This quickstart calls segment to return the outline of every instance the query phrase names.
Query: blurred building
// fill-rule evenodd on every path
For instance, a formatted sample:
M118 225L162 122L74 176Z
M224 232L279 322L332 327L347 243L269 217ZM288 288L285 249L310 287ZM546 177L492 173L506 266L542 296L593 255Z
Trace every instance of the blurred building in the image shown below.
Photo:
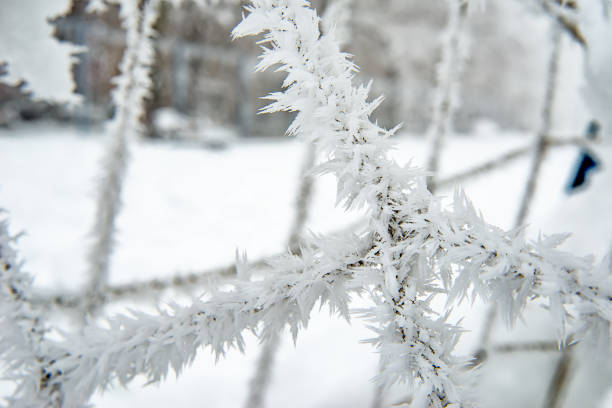
M252 39L231 41L230 32L240 19L243 9L234 2L220 2L219 6L202 8L186 1L180 8L164 3L157 27L159 35L155 41L156 59L154 70L154 87L144 121L152 137L168 136L156 124L156 112L172 113L197 133L219 128L243 136L281 136L291 119L291 114L257 115L257 110L266 104L260 97L279 88L282 75L273 73L253 73L259 49ZM375 114L379 123L389 127L401 121L406 129L419 133L426 129L429 121L432 95L435 88L435 68L440 56L440 38L446 23L446 3L402 0L352 0L351 18L348 25L350 40L346 47L361 68L358 77L362 80L374 79L374 94L384 94L387 101ZM455 118L455 127L467 131L479 118L488 118L507 128L537 129L547 55L542 52L542 29L536 18L517 1L488 2L486 8L471 12L468 33L472 50L462 78L462 104ZM117 73L125 42L117 10L112 7L102 15L87 14L85 0L74 0L70 13L54 22L58 39L86 46L73 70L78 93L84 95L84 103L72 112L74 119L84 124L101 122L113 114L110 96L112 79ZM24 98L17 89L0 88L0 107ZM322 14L331 0L312 1Z

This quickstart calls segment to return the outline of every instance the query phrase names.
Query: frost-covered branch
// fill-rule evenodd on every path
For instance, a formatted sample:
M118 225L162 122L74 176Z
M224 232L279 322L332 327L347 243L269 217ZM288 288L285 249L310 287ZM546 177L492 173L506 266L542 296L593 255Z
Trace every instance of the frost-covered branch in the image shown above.
M176 6L192 1L201 7L217 7L221 5L239 5L242 0L164 0ZM107 10L109 4L119 4L125 0L88 0L87 11L93 13L98 13L103 12Z
M539 0L545 12L555 19L559 27L569 34L569 36L583 47L588 47L587 40L584 35L578 21L576 10L578 6L575 1L559 0Z
M402 193L403 188L410 191L416 188L414 170L400 168L386 157L388 138L391 134L372 123L368 117L380 101L367 102L368 88L354 88L351 83L354 68L351 62L340 52L332 34L319 35L317 14L299 1L288 1L272 4L256 1L245 19L233 32L238 36L265 32L264 41L272 46L265 50L259 65L260 70L278 64L278 69L288 73L284 83L286 91L268 96L273 101L265 110L269 112L284 110L297 111L297 115L288 132L319 142L331 159L320 167L322 171L334 174L338 177L338 198L348 207L366 205L373 212L370 250L363 263L377 265L361 271L361 280L373 284L372 297L379 306L362 314L380 325L379 337L373 341L380 347L383 364L382 381L406 380L412 383L422 381L421 399L440 402L447 399L456 401L458 388L454 383L457 376L449 374L453 369L449 353L459 333L441 319L433 317L428 306L430 299L417 299L417 284L424 292L432 289L427 282L420 282L416 273L410 273L412 268L420 265L411 255L403 259L396 258L405 242L401 242L400 211L417 210L423 204L420 199L410 201L416 208L406 205L400 199L411 197Z
M353 67L344 54L340 53L332 37L327 35L319 36L316 15L301 2L288 1L273 7L262 2L255 2L250 15L234 30L237 35L254 34L267 30L266 41L272 44L272 48L266 49L259 66L263 68L276 64L288 73L285 92L269 96L274 101L266 111L291 110L299 112L289 131L303 137L325 135L318 142L326 148L330 160L321 166L321 170L335 174L338 179L338 197L348 207L366 205L372 210L372 247L364 263L378 265L363 272L363 280L373 283L372 296L379 306L362 314L379 325L379 336L372 341L380 348L382 365L381 382L407 381L420 387L419 400L440 404L445 400L458 401L459 386L456 381L460 374L454 370L455 362L450 353L459 332L439 318L434 318L429 303L431 298L422 294L436 292L429 277L419 274L418 267L426 267L427 262L413 252L421 246L416 242L406 242L402 224L405 216L427 207L427 191L417 181L420 174L412 169L401 169L386 157L389 133L374 124L367 118L380 101L367 102L368 88L353 88L351 83ZM416 246L402 259L402 250L411 243ZM405 192L421 187L415 198Z
M234 32L236 36L264 33L264 52L258 68L263 69L274 66L288 74L284 82L285 91L268 96L272 102L264 111L296 111L297 115L288 132L303 138L318 140L326 150L329 161L320 165L321 171L336 174L338 181L338 197L347 207L364 206L370 209L372 246L365 263L378 266L365 272L373 286L372 296L379 306L363 314L379 324L378 337L372 341L380 348L384 368L381 377L392 381L403 380L420 385L416 401L440 405L447 402L460 400L461 364L450 355L458 331L436 315L429 306L430 300L444 290L433 283L438 275L450 285L450 298L459 298L472 284L483 297L505 290L505 296L493 297L501 303L510 321L514 321L540 283L539 279L521 281L523 274L514 275L515 270L529 269L539 255L531 255L532 249L517 236L505 235L492 227L481 227L482 231L491 233L483 243L495 239L508 245L517 245L502 263L492 261L486 255L482 263L473 261L482 247L475 246L465 231L480 223L474 212L469 223L445 231L459 232L461 239L442 246L449 237L441 236L441 225L457 222L456 213L435 212L435 202L424 186L422 172L409 168L401 168L387 158L386 152L390 133L372 124L368 117L379 101L367 102L367 88L354 88L351 83L353 66L327 35L320 35L317 28L318 18L307 6L308 2L290 0L271 3L263 1L252 1L250 13ZM483 281L481 271L486 268L487 262L494 262L502 276ZM457 253L457 257L435 258L439 252ZM566 269L551 267L555 273L568 274ZM435 263L447 273L441 276L436 272ZM454 209L469 213L466 206ZM530 275L539 275L537 267Z
M308 211L310 206L314 179L312 172L315 164L317 153L316 145L310 142L307 146L300 177L301 180L296 201L296 211L290 232L289 247L292 251L299 251L299 246L304 227L308 216ZM350 34L349 22L351 15L351 2L354 0L333 0L326 6L321 22L322 32L333 32L336 39L341 47L349 40Z
M535 298L547 299L560 334L565 335L571 331L576 340L581 332L589 327L597 327L596 331L601 329L600 324L607 325L612 315L612 287L608 286L612 281L610 258L609 254L595 267L591 258L580 258L556 249L569 235L557 235L541 238L534 242L526 242L523 229L518 229L505 232L478 219L474 209L465 196L458 194L455 199L452 220L444 234L449 238L440 243L440 249L446 252L440 259L441 275L455 272L456 276L450 295L451 300L477 295L489 300L495 299L500 306L500 311L507 322L515 321L528 301Z
M216 267L200 271L176 273L168 278L156 278L129 283L119 284L110 284L104 287L102 302L109 303L125 300L138 300L155 301L163 291L174 290L192 292L194 288L206 288L236 277L236 264L232 263L225 266ZM469 180L509 164L516 160L529 154L532 150L532 145L509 151L498 157L466 171L439 181L437 186L444 188L464 183ZM33 293L31 300L36 307L50 307L74 309L83 308L86 301L84 294L56 293ZM581 146L590 145L589 141L584 138L571 138L547 137L545 142L549 148L561 147L570 145ZM258 269L264 267L266 259L281 255L275 254L249 262L249 268ZM289 241L295 243L290 248L295 248L298 242L295 238ZM305 183L301 186L308 186L311 182ZM301 203L304 201L298 198L297 202ZM347 232L355 229L351 227ZM306 218L301 215L300 219Z
M142 300L152 302L156 302L162 292L170 290L181 291L191 294L196 290L209 288L218 286L228 280L235 279L237 274L236 262L228 265L190 273L178 273L168 278L157 278L122 284L110 284L104 287L102 302L107 303L125 300L135 301ZM77 309L83 309L87 303L86 295L80 294L61 293L55 294L38 293L33 295L31 300L34 306L44 308ZM248 269L265 270L265 259L273 258L271 256L248 262Z
M312 201L312 196L314 185L313 175L310 174L314 165L316 157L316 146L313 144L307 144L301 172L297 197L295 201L295 214L289 236L289 249L295 252L299 252L299 246L301 242Z
M547 71L546 88L543 105L540 129L536 137L532 162L530 167L529 176L521 202L518 214L515 221L516 226L522 225L526 219L535 193L541 167L547 150L547 146L545 142L546 135L550 133L552 126L552 119L554 103L557 85L558 69L562 43L561 40L561 33L557 27L553 25L553 31L552 50Z
M120 75L115 79L116 87L113 92L113 98L116 108L115 116L108 127L111 139L102 162L103 173L101 177L96 206L96 212L93 230L93 242L88 255L89 277L90 281L86 291L89 303L87 312L91 312L101 300L104 288L108 280L110 259L113 248L116 219L120 208L121 193L128 161L130 139L141 131L140 119L144 111L144 100L149 94L151 86L150 70L154 59L154 51L151 38L155 35L154 25L158 17L159 0L147 0L140 6L139 0L125 0L120 3L120 13L126 32L126 46L120 66Z
M46 330L39 315L33 310L29 302L32 278L21 270L22 265L14 248L14 238L9 235L7 220L3 216L0 221L0 357L3 363L3 378L16 382L16 387L12 396L7 399L11 406L27 408L33 407L58 408L63 406L64 396L60 382L55 382L59 372L52 367L53 361L49 356L50 349L44 339Z
M211 293L208 297L186 308L175 305L155 316L134 313L131 317L122 316L109 320L106 328L89 326L81 334L72 336L57 344L59 351L54 366L62 371L61 383L66 397L66 408L81 407L97 388L104 388L114 381L126 384L139 374L144 374L152 383L164 379L171 368L178 374L194 359L199 348L208 347L220 358L230 348L244 349L242 334L245 330L258 331L262 337L268 338L288 324L293 335L297 336L299 330L307 325L312 308L319 303L329 305L332 311L348 318L349 290L360 290L353 281L353 269L359 267L362 247L360 240L345 237L335 240L323 240L325 248L305 245L301 258L290 254L271 261L271 267L280 273L267 273L265 279L259 281L239 280L231 282L233 290Z
M350 24L352 16L352 9L354 0L330 0L325 8L322 12L321 23L321 28L323 33L328 33L333 31L336 39L339 43L341 47L349 42L351 37L351 29Z
M255 372L250 381L249 386L249 391L245 406L248 408L261 408L265 407L264 400L272 378L272 373L274 365L274 361L280 344L280 333L273 333L270 337L263 345L257 360Z
M314 185L314 176L312 170L315 164L317 153L316 143L307 143L305 156L300 176L300 183L296 200L294 220L290 232L288 244L291 253L299 254L305 227L311 205ZM255 372L249 384L249 394L246 401L246 408L260 408L264 406L264 400L266 392L271 380L274 361L280 342L280 337L276 335L263 344L257 363ZM322 32L334 32L339 44L345 44L349 37L350 4L352 0L334 0L325 7L321 23Z
M304 229L312 202L312 191L314 187L314 180L311 172L315 162L316 156L316 146L310 142L306 147L306 152L300 177L300 184L298 188L298 193L295 204L295 211L294 220L290 232L288 243L289 251L295 254L301 254L301 246L303 239ZM266 392L271 380L275 357L280 343L280 335L276 334L263 343L257 362L255 372L249 384L249 391L245 407L248 408L260 408L264 407L264 400Z
M523 225L527 216L535 194L540 171L544 161L545 155L551 145L547 140L547 136L550 132L552 127L552 122L553 108L557 85L558 67L561 49L561 30L555 25L552 26L553 32L553 47L549 61L546 82L546 89L543 103L540 129L531 148L524 152L520 152L516 151L514 157L503 157L505 163L512 159L519 157L524 153L531 153L532 156L527 181L526 179L525 190L519 204L519 210L515 219L515 227L519 227ZM489 310L486 315L480 342L479 349L476 354L478 359L482 358L486 352L488 344L497 316L498 311L496 305L488 305Z
M468 52L465 29L468 12L468 0L447 0L448 6L448 20L446 30L444 34L441 59L437 67L437 85L433 100L432 120L428 132L428 137L432 141L427 162L427 169L432 173L428 178L428 187L430 191L435 192L437 185L436 181L439 170L439 162L443 145L452 125L453 116L458 105L460 78Z
M531 168L530 176L517 219L517 224L522 224L526 218L535 190L544 156L547 151L546 145L543 143L544 135L550 131L552 124L552 118L554 102L556 91L558 78L559 65L562 43L562 38L560 29L554 26L553 31L553 50L550 59L548 71L547 84L544 107L542 114L542 127L537 141L534 161ZM563 350L562 354L555 369L553 377L549 385L546 400L546 404L548 408L558 408L561 400L564 389L568 381L568 372L572 359L572 354L570 350ZM579 32L570 31L575 38L582 39L582 45L586 45L584 39ZM562 15L559 21L563 22Z
M506 166L517 160L526 156L533 151L533 145L529 145L511 150L495 158L455 175L450 176L437 182L437 187L450 187L454 185L460 185L471 179L488 173L492 171L497 170ZM570 145L581 146L589 145L589 141L583 137L581 138L555 138L544 136L543 143L546 149L557 147L562 147Z
M554 374L549 385L545 399L544 407L549 408L560 408L562 405L564 394L570 375L570 367L572 366L573 360L572 354L570 350L564 349L559 360L558 361L554 371Z
M548 352L552 351L557 352L559 351L559 341L532 341L534 342L511 343L501 344L497 344L491 347L491 350L498 353L532 352Z

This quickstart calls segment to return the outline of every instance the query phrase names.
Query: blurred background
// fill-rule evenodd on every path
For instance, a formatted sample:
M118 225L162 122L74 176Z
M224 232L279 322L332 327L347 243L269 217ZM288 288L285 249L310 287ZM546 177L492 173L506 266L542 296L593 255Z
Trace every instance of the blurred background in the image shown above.
M257 111L266 104L259 97L279 88L281 75L268 72L253 75L259 48L251 39L231 41L230 32L240 19L243 6L238 2L223 2L213 7L200 7L194 3L184 2L180 7L165 3L156 26L154 84L143 121L151 138L211 138L260 136L281 137L291 119L291 114L257 115ZM487 119L506 129L529 130L538 128L544 88L549 41L546 21L539 9L527 2L513 1L490 1L472 8L468 35L471 51L461 78L461 104L454 118L455 130L468 133L481 119ZM441 53L440 36L446 24L447 8L444 2L381 0L373 4L368 0L355 0L350 3L350 17L346 23L350 38L345 47L360 68L358 76L363 82L373 78L373 95L384 94L386 102L374 115L383 126L391 127L402 122L406 131L422 134L430 122L432 98L435 88L435 68ZM82 102L73 109L43 101L35 101L19 86L0 85L0 126L7 126L23 120L49 119L72 122L79 126L96 126L113 115L110 93L126 41L115 6L100 14L87 13L85 0L75 0L66 15L53 20L56 39L85 47L77 56L72 72L77 94L82 95ZM324 15L328 0L314 0L320 15ZM574 63L580 68L579 56Z

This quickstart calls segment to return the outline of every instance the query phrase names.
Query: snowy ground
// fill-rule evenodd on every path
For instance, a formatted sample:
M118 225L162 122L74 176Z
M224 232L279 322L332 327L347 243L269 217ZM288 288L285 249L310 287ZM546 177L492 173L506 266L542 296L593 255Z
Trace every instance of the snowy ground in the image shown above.
M111 282L123 283L232 263L236 248L245 249L252 260L284 249L293 216L293 205L304 148L294 141L252 141L236 144L224 151L210 151L191 146L162 143L140 143L134 146L119 224L118 249L113 259ZM18 243L27 271L34 273L38 290L77 290L84 282L85 254L92 217L96 175L104 140L99 133L45 125L0 131L0 206L9 211L13 232L28 232ZM351 325L323 311L300 336L295 348L287 337L282 345L268 402L268 407L370 407L375 387L368 381L376 372L376 356L368 345L358 343L372 334L356 319ZM529 235L572 231L574 235L566 245L569 251L600 256L612 246L612 146L599 146L597 153L607 167L593 175L592 185L585 191L569 197L563 191L578 155L577 147L561 147L547 156L531 217ZM206 350L178 381L171 379L159 387L134 385L128 390L118 388L94 399L98 407L242 407L258 350L255 339L249 337L246 355L234 351L216 364ZM556 356L550 353L491 357L491 364L483 370L480 390L487 407L540 407ZM487 221L506 228L511 226L526 177L527 159L465 185L466 190ZM443 175L448 175L529 141L524 135L504 134L503 138L482 130L471 137L455 137L445 149ZM581 357L567 406L600 407L604 391L612 382L610 361L598 362ZM330 177L318 182L309 227L314 232L335 231L358 217L334 208L335 185ZM494 333L494 341L506 341L510 338L553 338L545 313L534 311L528 321L509 334L501 327ZM424 156L425 146L421 139L404 137L394 154L401 162L413 158L416 165ZM463 324L469 329L459 350L469 353L477 337L484 308L476 304ZM400 389L393 389L387 401L399 402L404 395ZM452 197L452 190L440 193Z

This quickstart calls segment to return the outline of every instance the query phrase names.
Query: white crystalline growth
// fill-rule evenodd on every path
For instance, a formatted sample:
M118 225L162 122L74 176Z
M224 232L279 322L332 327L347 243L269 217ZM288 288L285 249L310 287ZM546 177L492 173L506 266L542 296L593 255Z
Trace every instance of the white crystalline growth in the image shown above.
M53 28L48 20L65 12L71 3L67 0L15 0L3 5L0 14L0 61L8 63L8 74L0 77L0 81L12 85L16 84L22 80L26 82L26 90L31 91L36 99L49 100L64 102L76 102L78 97L73 93L74 85L71 72L71 67L74 61L72 54L80 48L68 43L61 43L52 36Z

